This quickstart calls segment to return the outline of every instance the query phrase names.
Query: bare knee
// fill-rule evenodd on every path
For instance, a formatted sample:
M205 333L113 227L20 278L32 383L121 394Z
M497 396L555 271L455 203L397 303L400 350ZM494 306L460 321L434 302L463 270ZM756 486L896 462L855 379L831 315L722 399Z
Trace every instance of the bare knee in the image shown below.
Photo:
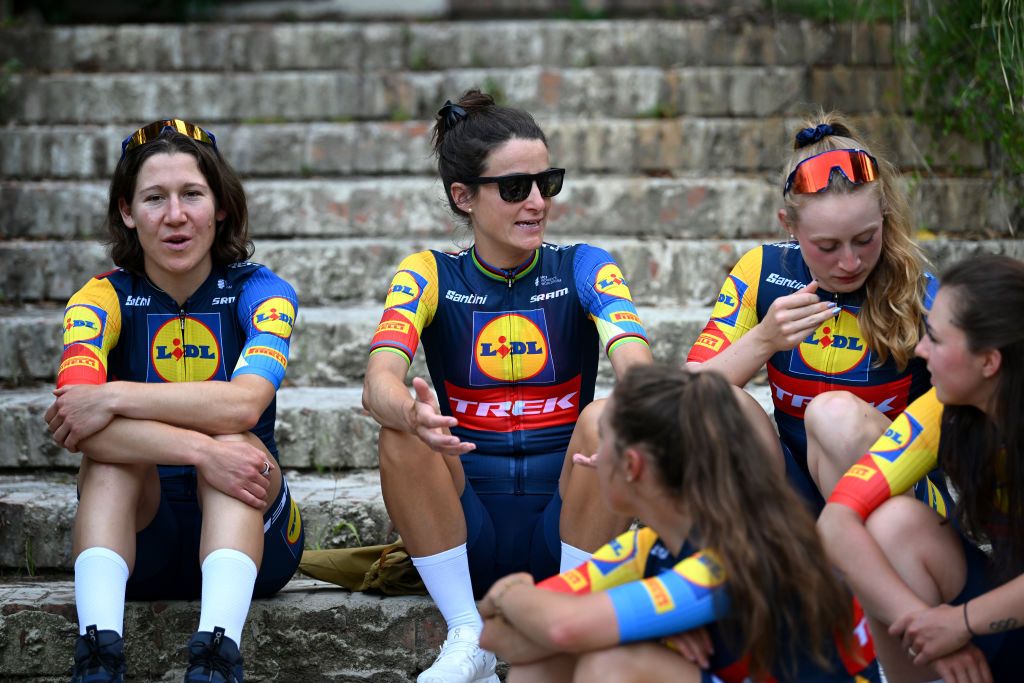
M577 664L573 680L574 682L605 681L609 683L627 683L634 680L633 675L635 671L635 660L630 655L628 649L616 647L611 649L593 651L581 655Z
M812 399L805 409L804 420L807 432L822 435L827 435L835 432L837 428L844 428L848 429L854 425L863 410L864 402L847 391L829 391L821 394Z

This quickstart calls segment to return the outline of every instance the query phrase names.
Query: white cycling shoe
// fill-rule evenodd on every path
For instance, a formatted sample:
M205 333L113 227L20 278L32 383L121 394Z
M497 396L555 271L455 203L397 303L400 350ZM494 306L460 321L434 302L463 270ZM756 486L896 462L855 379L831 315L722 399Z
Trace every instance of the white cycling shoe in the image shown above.
M499 679L495 672L496 659L494 654L480 647L477 633L467 627L456 627L450 631L440 650L440 654L432 665L417 677L417 683L499 683Z

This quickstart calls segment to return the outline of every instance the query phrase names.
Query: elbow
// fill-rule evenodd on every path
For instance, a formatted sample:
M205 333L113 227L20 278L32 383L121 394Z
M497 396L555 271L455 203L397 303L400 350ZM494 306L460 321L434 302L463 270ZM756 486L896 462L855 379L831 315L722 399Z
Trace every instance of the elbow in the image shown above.
M593 629L573 618L565 618L549 624L545 630L544 636L551 648L560 652L582 652L587 650L586 643L586 636Z
M226 433L243 433L251 431L258 423L264 411L264 407L253 401L240 401L236 406L225 427Z

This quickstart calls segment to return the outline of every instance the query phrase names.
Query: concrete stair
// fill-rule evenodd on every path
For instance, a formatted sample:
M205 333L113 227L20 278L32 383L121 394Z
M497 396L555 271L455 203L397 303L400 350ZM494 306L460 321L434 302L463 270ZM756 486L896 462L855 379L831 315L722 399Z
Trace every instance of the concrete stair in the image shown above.
M1024 243L989 175L985 149L920 128L903 97L893 56L894 30L890 25L825 24L781 18L763 22L753 0L738 3L729 15L704 0L684 2L683 19L637 19L663 9L657 0L596 0L586 6L621 16L601 21L539 20L573 8L569 0L421 0L410 20L334 21L359 14L348 0L224 4L220 21L200 24L0 28L0 388L0 671L0 680L66 681L75 622L70 550L77 458L55 447L42 421L60 352L59 332L63 303L91 276L111 268L101 245L108 180L120 153L119 140L141 123L174 113L214 130L221 148L245 179L257 259L296 285L301 305L286 384L279 394L277 435L282 461L302 511L308 549L383 542L390 529L379 488L375 425L359 405L366 347L378 320L388 279L402 256L423 248L455 250L469 244L469 235L450 215L428 150L433 111L468 87L479 86L535 114L548 136L553 164L568 168L567 185L555 202L548 239L558 243L586 241L609 249L623 266L658 359L680 363L705 321L726 272L745 249L780 236L774 215L779 205L779 167L799 116L814 104L846 110L904 172L923 245L937 268L984 250L1024 256ZM408 681L429 662L444 636L443 623L428 599L355 595L298 577L277 598L254 603L242 646L253 681ZM184 668L179 649L195 626L198 603L130 603L126 616L129 664L136 680L175 680ZM601 361L599 396L612 386L609 363ZM747 387L766 406L771 406L766 385ZM288 11L305 22L264 21ZM410 373L427 374L420 356Z

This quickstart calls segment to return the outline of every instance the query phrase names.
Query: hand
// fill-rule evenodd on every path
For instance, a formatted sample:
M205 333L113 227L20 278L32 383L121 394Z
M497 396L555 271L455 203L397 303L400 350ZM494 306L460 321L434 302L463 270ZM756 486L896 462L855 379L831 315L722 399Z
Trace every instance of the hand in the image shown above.
M793 293L774 300L759 325L761 338L776 352L793 349L823 323L838 312L832 302L821 301L817 295L818 283L814 281Z
M271 470L275 469L273 458L263 450L242 440L230 440L210 439L210 445L203 458L196 466L198 474L213 487L261 511L265 509L269 502L267 497L271 479L263 474L268 462Z
M407 416L411 431L433 450L447 456L457 456L475 449L475 444L464 442L449 432L450 428L459 424L455 417L441 415L436 397L423 378L416 377L412 381L415 394L415 399Z
M525 572L518 572L504 577L495 582L481 601L478 606L479 612L484 619L493 618L501 616L500 605L500 601L506 590L513 585L521 583L533 586L534 582L532 575Z
M932 663L932 667L945 683L993 683L993 677L985 656L974 644L969 644L953 653L939 658Z
M597 468L598 453L595 453L589 456L581 453L575 453L572 457L573 464L588 468L595 469Z
M113 387L110 383L99 385L69 385L56 389L53 393L56 398L44 415L54 441L71 452L77 452L79 443L105 428L115 416L111 402Z
M915 665L926 665L943 656L957 651L970 641L970 635L967 631L962 616L962 608L941 604L935 607L908 613L897 619L889 628L890 635L901 638L902 645L912 658Z
M703 669L707 669L710 665L709 658L715 651L708 631L702 627L670 636L662 639L665 644L676 651L686 659Z

